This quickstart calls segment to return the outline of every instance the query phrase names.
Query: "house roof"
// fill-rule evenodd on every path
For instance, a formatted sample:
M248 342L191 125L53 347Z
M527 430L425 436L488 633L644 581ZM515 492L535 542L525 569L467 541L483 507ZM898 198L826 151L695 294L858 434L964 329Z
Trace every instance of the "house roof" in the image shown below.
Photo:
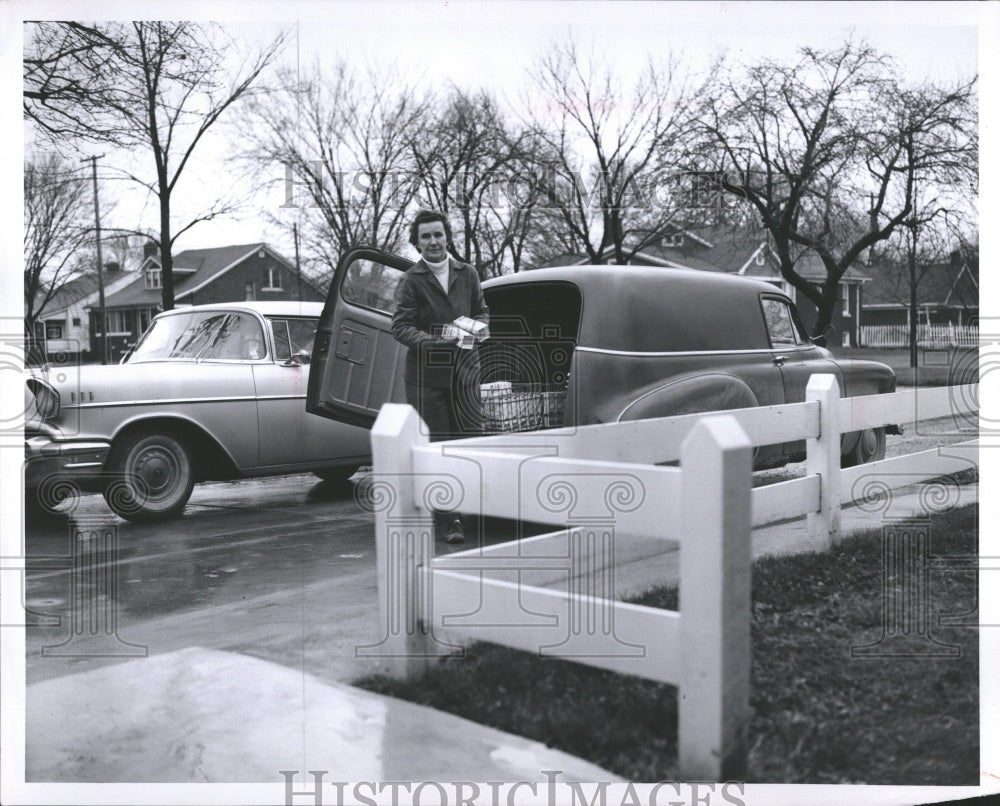
M63 313L72 306L97 295L99 288L97 275L93 273L86 273L72 279L61 286L45 306L41 314L41 318L50 318L57 313ZM112 293L135 278L135 272L114 271L116 272L105 272L104 279L105 290L108 295Z
M96 274L89 273L77 277L63 284L55 293L45 306L43 316L49 316L57 312L62 311L94 292L98 290L98 280Z
M257 243L202 249L187 250L177 253L173 258L174 267L184 273L175 275L175 300L182 301L187 296L216 279L230 269L238 265L261 249L265 250L287 267L292 268L292 264L264 242ZM163 296L160 289L146 289L144 279L144 272L139 272L136 280L107 299L106 307L124 307L141 306L158 307Z
M940 262L917 267L917 304L923 306L947 306L966 309L979 307L978 267L967 262L951 262ZM865 289L864 306L908 306L910 297L909 275L907 271L883 268L873 272L873 282Z
M643 248L636 253L635 258L666 267L688 268L719 273L742 274L755 277L781 279L779 264L767 246L767 239L762 232L737 228L701 228L694 230L682 230L684 236L682 246L672 246L665 240ZM804 279L821 283L826 277L826 270L818 256L805 251L796 262L796 270ZM579 254L563 254L544 262L537 268L565 265L581 265L588 262L587 256ZM859 268L851 265L843 276L844 281L865 282L871 279ZM757 265L754 258L762 248L765 252L765 265ZM606 259L612 253L609 248L604 254Z

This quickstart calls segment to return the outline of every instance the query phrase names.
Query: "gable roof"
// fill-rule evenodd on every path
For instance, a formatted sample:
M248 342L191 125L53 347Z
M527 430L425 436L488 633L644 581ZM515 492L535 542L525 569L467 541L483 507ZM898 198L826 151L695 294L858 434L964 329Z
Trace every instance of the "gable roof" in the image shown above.
M678 228L679 233L685 235L681 246L671 246L666 238L637 251L634 259L669 268L688 268L719 273L742 274L753 277L781 279L780 268L769 248L767 236L761 231L742 228L706 227L695 230ZM820 258L811 252L804 252L796 262L795 269L805 280L820 283L827 277L826 270ZM543 262L538 268L562 265L581 265L590 262L584 254L564 254ZM865 283L871 279L858 266L850 266L843 276L842 281ZM754 259L762 249L765 254L764 265L757 265ZM602 254L602 259L607 260L614 252L609 246Z
M281 263L291 269L294 265L264 242L203 249L186 250L178 253L173 258L174 267L183 274L175 276L175 300L181 300L215 280L259 251L264 250ZM162 297L161 289L145 289L145 271L140 271L135 281L105 301L107 307L147 306L156 307L160 304ZM151 256L143 264L143 268L148 268L155 263ZM303 282L310 282L304 277Z
M922 306L936 306L969 309L979 307L978 270L966 261L940 262L918 267L917 292L917 305ZM905 307L909 305L910 288L908 272L883 269L873 272L874 280L865 291L864 303L866 307L875 306Z
M174 257L174 266L182 270L193 269L193 273L182 281L175 293L175 298L181 298L203 287L257 252L263 250L268 252L290 268L289 262L268 247L264 242L255 244L241 245L198 250L185 250Z
M90 294L98 290L98 280L96 274L88 273L77 277L63 284L54 294L45 306L41 314L43 316L50 316L56 312L63 311L86 297Z
M74 305L86 303L97 298L99 287L97 273L89 272L74 278L61 286L45 306L39 315L43 319L50 318L56 314L65 312ZM110 295L125 286L130 284L136 277L136 271L120 271L104 272L104 279L105 294Z

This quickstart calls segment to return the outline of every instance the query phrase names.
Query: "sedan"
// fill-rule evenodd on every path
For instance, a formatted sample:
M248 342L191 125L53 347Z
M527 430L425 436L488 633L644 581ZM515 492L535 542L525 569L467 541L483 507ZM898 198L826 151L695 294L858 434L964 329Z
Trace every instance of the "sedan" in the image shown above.
M102 491L113 512L132 521L162 520L182 511L196 482L208 479L231 479L310 471L327 480L349 477L370 454L368 430L305 413L308 367L322 304L291 302L241 302L186 307L159 314L120 365L36 370L26 379L25 475L26 501L30 508L52 509L81 491Z

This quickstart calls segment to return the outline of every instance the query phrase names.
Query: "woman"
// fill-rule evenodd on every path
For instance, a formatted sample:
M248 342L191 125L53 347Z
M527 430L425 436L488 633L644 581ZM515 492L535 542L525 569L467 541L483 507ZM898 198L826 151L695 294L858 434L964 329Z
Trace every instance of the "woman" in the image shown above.
M393 336L408 348L405 366L405 390L407 403L415 407L428 428L431 441L475 435L481 432L480 376L478 351L473 339L460 348L457 338L458 331L451 325L462 316L487 325L489 316L476 268L450 257L451 227L444 213L424 210L416 215L410 227L410 242L422 256L405 274L396 289L396 307L392 322ZM464 527L460 515L435 512L436 527L444 529L447 543L464 542Z

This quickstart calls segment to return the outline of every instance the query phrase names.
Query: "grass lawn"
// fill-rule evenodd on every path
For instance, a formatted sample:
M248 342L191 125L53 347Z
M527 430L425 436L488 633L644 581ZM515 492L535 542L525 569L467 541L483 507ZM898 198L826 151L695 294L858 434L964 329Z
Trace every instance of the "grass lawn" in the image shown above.
M959 383L972 383L978 381L978 351L974 349L932 350L918 349L918 367L910 367L909 349L887 349L831 347L831 351L838 360L844 361L853 359L878 361L895 369L898 386L940 386Z
M899 589L900 578L883 579L883 534L874 531L855 534L828 552L760 559L753 565L751 706L747 782L975 785L979 780L979 740L978 631L970 627L937 627L938 615L964 613L976 621L977 584L975 571L930 569L928 576L928 633L938 642L959 646L960 656L951 659L920 656L931 644L912 631L902 647L916 656L898 658L851 658L851 647L877 642L883 634L883 591ZM677 688L482 643L470 646L464 658L443 658L423 680L399 682L375 675L356 682L361 687L427 705L542 742L588 760L632 781L677 780ZM973 505L931 516L929 554L944 557L977 553L977 507ZM650 606L677 608L677 588L650 591L636 601Z

